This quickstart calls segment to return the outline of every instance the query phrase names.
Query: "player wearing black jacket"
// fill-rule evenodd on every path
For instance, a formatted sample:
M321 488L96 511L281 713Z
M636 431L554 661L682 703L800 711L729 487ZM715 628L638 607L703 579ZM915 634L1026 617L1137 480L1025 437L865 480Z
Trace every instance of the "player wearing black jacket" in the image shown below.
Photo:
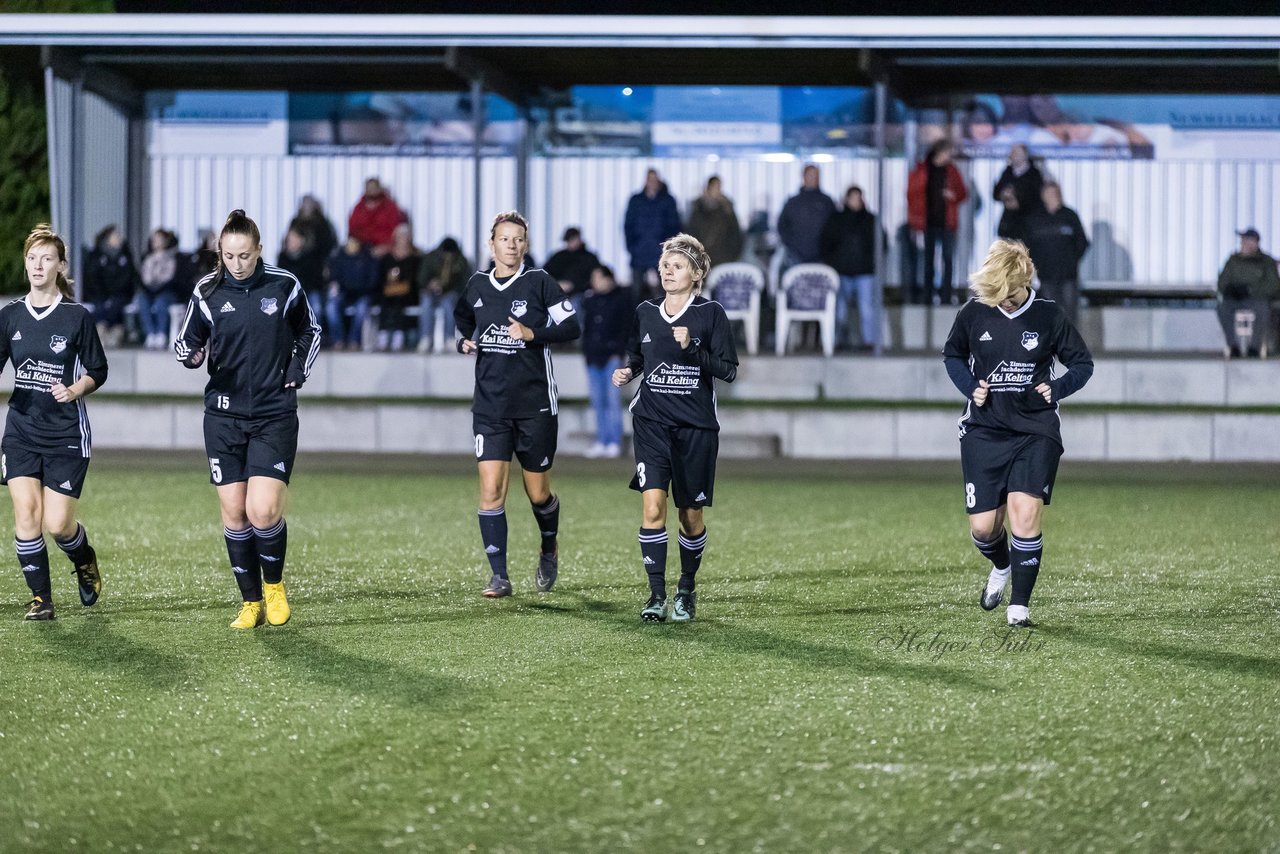
M507 570L507 524L505 506L513 453L521 464L524 486L541 534L539 565L535 575L535 589L548 593L557 581L559 499L551 492L550 473L557 446L558 402L549 344L571 341L580 335L580 325L572 304L547 272L524 266L529 225L522 215L512 210L495 217L488 245L495 263L492 271L472 274L454 308L458 352L476 356L473 429L480 483L479 522L483 544L492 575L482 594L497 599L513 593Z
M637 309L624 366L614 373L613 382L619 388L638 376L642 380L630 404L636 468L630 487L642 493L643 520L639 535L642 559L652 594L640 613L643 621L664 622L668 613L666 582L667 535L666 520L669 488L680 517L681 576L670 616L677 621L693 620L696 610L695 577L701 563L707 537L702 508L712 504L719 432L714 380L732 381L736 378L737 358L733 337L723 307L698 295L711 263L700 241L681 233L663 243L659 269L664 298L643 302Z
M83 398L105 382L108 364L91 315L83 306L71 302L72 292L66 276L66 243L46 225L37 225L24 243L25 270L30 286L29 294L0 309L0 367L12 360L15 376L0 452L0 481L8 486L15 513L15 549L32 597L25 620L53 620L54 616L48 553L43 534L47 530L74 565L82 604L89 607L97 601L102 584L95 553L75 515L91 455L91 433Z
M959 311L944 348L944 364L953 383L968 400L959 424L966 507L975 546L993 565L979 602L986 611L997 608L1003 597L1004 586L1012 573L1012 592L1006 620L1012 626L1030 626L1029 602L1042 560L1041 518L1043 507L1051 501L1058 463L1063 451L1057 402L1082 388L1094 372L1092 358L1081 337L1057 303L1037 298L1030 286L1036 271L1024 243L998 239L992 246L982 268L969 280L975 297ZM1067 371L1055 378L1052 370L1055 358ZM1013 539L1005 536L1006 517Z
M283 582L287 537L284 504L297 446L297 391L307 379L319 348L321 331L298 279L283 269L262 263L259 228L242 210L232 211L219 237L218 267L196 285L175 348L178 360L191 369L207 363L210 378L206 386L204 432L211 481L217 488L229 559L244 602L232 628L245 629L268 623L282 626L291 616Z

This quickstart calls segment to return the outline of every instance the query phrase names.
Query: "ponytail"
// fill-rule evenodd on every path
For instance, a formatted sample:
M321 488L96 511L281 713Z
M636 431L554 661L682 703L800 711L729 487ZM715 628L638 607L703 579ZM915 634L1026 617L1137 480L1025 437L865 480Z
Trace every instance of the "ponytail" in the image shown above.
M249 237L255 247L261 244L260 232L257 225L253 219L249 218L243 209L235 209L229 215L220 233L216 248L216 261L213 273L200 288L200 298L208 298L220 282L224 272L221 248L221 239L229 234L243 235Z
M46 223L40 223L33 228L24 242L23 253L24 258L36 245L51 244L57 252L60 264L67 264L67 252L64 240ZM55 282L58 290L64 299L70 300L74 299L73 283L60 269L56 274Z

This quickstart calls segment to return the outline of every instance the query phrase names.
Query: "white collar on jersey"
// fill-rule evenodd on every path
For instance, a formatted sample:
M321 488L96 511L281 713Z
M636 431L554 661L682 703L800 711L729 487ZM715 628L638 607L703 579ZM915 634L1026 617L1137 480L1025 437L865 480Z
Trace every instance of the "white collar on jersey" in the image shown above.
M527 270L523 261L522 264L513 276L505 283L499 283L495 275L496 267L488 273L489 279L494 288L501 292L505 290L521 276Z
M1029 293L1027 301L1012 313L1008 313L998 306L995 306L1006 318L1011 319L1018 317L1028 309L1036 298L1036 293L1033 288Z
M692 306L697 294L691 294L688 300L681 310L674 315L668 315L665 310L665 299L659 300L658 305L660 315L665 322L669 324L674 322L682 316Z
M40 320L49 315L62 301L62 294L58 293L54 300L50 305L40 309L33 307L29 300L29 294L23 297L23 301L28 311L34 319Z

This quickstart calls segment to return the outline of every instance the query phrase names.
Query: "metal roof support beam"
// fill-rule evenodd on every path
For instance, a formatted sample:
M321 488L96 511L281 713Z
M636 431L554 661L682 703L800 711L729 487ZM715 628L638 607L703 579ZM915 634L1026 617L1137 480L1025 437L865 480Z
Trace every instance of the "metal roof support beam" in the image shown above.
M482 184L483 142L485 123L484 101L485 87L481 79L473 79L471 87L471 101L473 140L473 202L474 214L473 218L475 255L478 269L485 269L482 259L483 248L485 244L483 239Z

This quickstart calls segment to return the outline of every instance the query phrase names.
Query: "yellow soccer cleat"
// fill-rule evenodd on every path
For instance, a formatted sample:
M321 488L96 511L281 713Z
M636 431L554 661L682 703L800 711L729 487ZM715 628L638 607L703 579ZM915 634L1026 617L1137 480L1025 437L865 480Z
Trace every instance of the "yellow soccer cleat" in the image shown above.
M283 581L277 584L263 583L266 618L267 623L274 626L283 625L289 621L291 614L290 606L287 600Z
M263 625L266 621L264 602L260 601L244 601L237 617L230 625L233 629L251 629Z

